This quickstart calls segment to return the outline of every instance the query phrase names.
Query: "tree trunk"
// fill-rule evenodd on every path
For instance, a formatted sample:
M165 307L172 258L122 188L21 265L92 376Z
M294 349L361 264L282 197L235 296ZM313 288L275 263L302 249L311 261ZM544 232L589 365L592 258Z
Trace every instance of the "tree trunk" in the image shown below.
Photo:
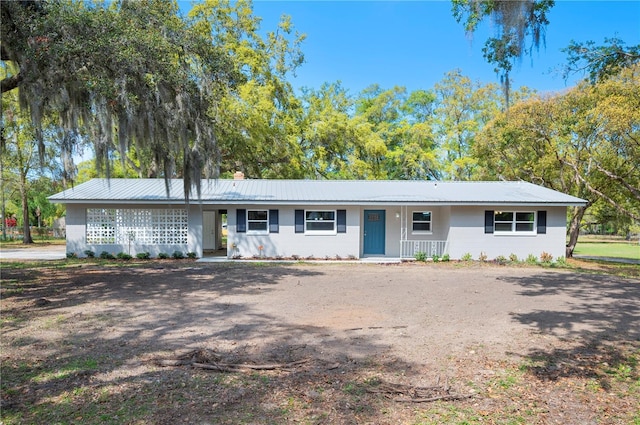
M569 238L566 248L566 257L571 258L579 237L580 224L583 217L588 206L574 207L568 234Z
M20 190L22 207L23 223L23 244L32 244L33 240L31 235L29 221L29 212L28 203L26 175L21 172L20 181Z

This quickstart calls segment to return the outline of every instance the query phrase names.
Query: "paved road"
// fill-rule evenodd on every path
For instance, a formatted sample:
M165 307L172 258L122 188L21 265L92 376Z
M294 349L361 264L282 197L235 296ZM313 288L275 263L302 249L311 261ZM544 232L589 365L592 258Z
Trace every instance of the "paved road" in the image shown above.
M4 247L0 248L0 260L49 260L62 259L66 257L66 245L55 245L39 246L35 246L14 248L12 247Z

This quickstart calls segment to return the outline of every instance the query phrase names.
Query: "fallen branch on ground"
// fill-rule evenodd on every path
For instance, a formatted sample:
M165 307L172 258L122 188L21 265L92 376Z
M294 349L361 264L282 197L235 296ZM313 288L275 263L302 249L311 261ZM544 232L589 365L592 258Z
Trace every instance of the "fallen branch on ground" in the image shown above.
M382 383L374 388L370 388L366 391L374 393L384 394L387 398L391 398L395 395L401 395L403 396L393 398L393 401L400 402L421 403L441 400L452 401L470 398L474 395L463 395L451 393L447 382L444 387L439 385L425 387L417 387L409 385L389 383Z
M310 360L305 359L284 363L261 364L241 363L232 363L220 362L220 356L216 353L210 350L192 350L176 358L168 359L152 359L153 364L164 367L179 366L190 366L196 368L226 372L237 372L243 370L286 370L305 363Z

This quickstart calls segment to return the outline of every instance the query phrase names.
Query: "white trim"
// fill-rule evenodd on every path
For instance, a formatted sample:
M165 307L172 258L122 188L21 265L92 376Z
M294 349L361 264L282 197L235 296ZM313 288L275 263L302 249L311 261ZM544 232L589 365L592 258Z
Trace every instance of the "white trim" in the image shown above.
M411 223L412 230L411 235L433 235L433 212L428 210L413 210L411 213L412 218ZM428 213L429 215L429 221L416 221L413 215L417 213L423 214ZM414 230L414 223L429 223L429 230Z
M537 211L525 211L507 210L505 211L494 211L494 235L501 236L528 236L537 235ZM496 216L500 213L510 213L514 215L510 221L501 220L503 221L497 221ZM529 221L517 220L517 214L533 214L533 220ZM516 226L519 224L532 224L532 230L518 231ZM496 225L497 223L505 224L510 223L511 227L511 230L497 230Z
M337 235L337 210L304 209L304 234L312 236L317 235ZM318 220L308 220L307 215L309 212L326 213L328 212L333 214L333 220L326 220L322 219ZM334 228L331 230L309 230L307 226L310 223L317 223L315 222L332 223Z
M253 209L246 209L246 235L269 235L269 209L259 209L255 208ZM249 213L254 211L261 212L266 212L266 220L249 220ZM250 230L250 223L262 223L263 221L266 225L264 230Z

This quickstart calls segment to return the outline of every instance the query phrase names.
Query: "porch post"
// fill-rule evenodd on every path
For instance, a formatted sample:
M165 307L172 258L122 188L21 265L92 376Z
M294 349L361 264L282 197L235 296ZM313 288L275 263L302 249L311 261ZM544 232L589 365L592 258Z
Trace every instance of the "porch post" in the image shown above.
M400 258L404 258L404 249L405 243L404 243L407 239L407 223L408 219L407 214L407 205L401 205L400 216L400 224L401 228L400 235Z

